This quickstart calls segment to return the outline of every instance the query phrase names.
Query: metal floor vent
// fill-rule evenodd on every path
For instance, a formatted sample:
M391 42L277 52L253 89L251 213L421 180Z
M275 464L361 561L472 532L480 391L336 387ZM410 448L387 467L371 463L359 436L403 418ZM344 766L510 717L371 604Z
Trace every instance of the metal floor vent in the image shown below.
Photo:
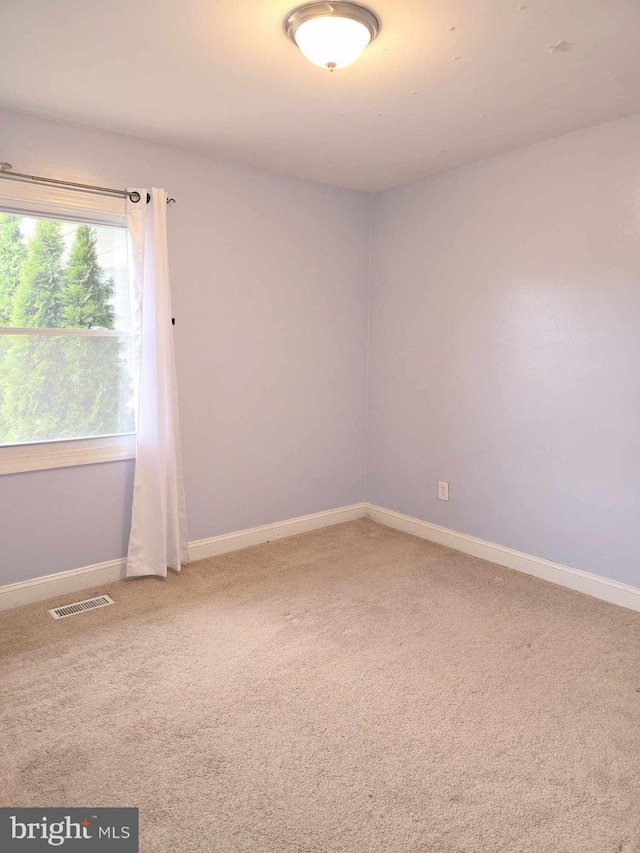
M102 607L115 603L108 595L104 595L48 610L54 619L58 619L74 615L78 613L96 608Z

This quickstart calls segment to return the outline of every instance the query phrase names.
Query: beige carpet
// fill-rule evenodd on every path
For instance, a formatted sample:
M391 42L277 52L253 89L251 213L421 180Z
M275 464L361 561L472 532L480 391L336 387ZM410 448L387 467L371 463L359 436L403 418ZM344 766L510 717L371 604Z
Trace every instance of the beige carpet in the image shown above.
M16 806L139 806L142 853L213 851L224 853L410 853L637 853L640 849L640 615L393 531L362 520L204 561L165 581L145 580L105 587L117 605L55 622L41 603L1 615L2 679L2 804Z

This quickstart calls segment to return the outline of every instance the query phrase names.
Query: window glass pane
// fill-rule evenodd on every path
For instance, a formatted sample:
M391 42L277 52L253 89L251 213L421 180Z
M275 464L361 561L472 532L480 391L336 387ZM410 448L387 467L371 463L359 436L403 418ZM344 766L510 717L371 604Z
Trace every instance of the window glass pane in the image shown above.
M131 339L127 336L130 326L126 228L122 227L0 213L0 445L115 435L134 431ZM57 335L37 329L85 330L84 334ZM30 329L29 335L9 331L17 328ZM104 335L107 330L122 334Z
M132 338L127 335L113 336L0 334L0 445L111 435L134 431L131 376Z
M92 225L75 222L0 213L0 326L44 328L101 328L126 330L130 328L130 310L128 293L126 228L107 225Z

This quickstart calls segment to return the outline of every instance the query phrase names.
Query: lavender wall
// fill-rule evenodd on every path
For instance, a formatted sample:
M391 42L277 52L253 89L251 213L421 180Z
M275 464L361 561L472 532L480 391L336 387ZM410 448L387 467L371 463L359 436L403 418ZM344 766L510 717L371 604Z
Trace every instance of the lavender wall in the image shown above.
M110 186L164 186L177 200L169 215L170 262L176 324L175 335L190 539L203 538L362 501L364 493L364 456L367 305L370 201L368 196L222 162L132 139L0 111L0 155L18 170ZM0 585L113 559L123 555L128 532L132 463L115 463L0 477Z
M170 247L190 536L197 539L356 502L364 497L364 436L367 431L368 501L444 526L639 586L640 419L640 118L634 117L501 156L373 197L368 425L365 431L366 339L370 201L368 197L112 135L0 111L0 155L22 170L117 186L151 184L164 186L179 200L170 213ZM0 585L116 558L125 553L133 464L113 464L0 477ZM451 483L450 503L437 501L438 479Z
M488 160L374 196L373 227L367 499L375 504L565 564L640 586L640 117L633 117ZM437 480L450 482L450 503L437 500Z

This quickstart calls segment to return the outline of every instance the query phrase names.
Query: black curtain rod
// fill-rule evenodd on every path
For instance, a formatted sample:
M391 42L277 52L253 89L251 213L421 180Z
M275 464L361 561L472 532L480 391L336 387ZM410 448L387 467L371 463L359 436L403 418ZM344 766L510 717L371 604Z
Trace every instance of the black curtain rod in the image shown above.
M136 203L141 200L138 191L128 192L130 191L84 184L75 182L65 181L26 174L11 171L11 164L7 163L0 163L0 177L10 177L24 180L28 180L79 189L83 189L106 194L118 195L124 198L128 197L132 202ZM175 203L175 198L167 198L167 205ZM146 202L150 203L150 195L148 192Z

